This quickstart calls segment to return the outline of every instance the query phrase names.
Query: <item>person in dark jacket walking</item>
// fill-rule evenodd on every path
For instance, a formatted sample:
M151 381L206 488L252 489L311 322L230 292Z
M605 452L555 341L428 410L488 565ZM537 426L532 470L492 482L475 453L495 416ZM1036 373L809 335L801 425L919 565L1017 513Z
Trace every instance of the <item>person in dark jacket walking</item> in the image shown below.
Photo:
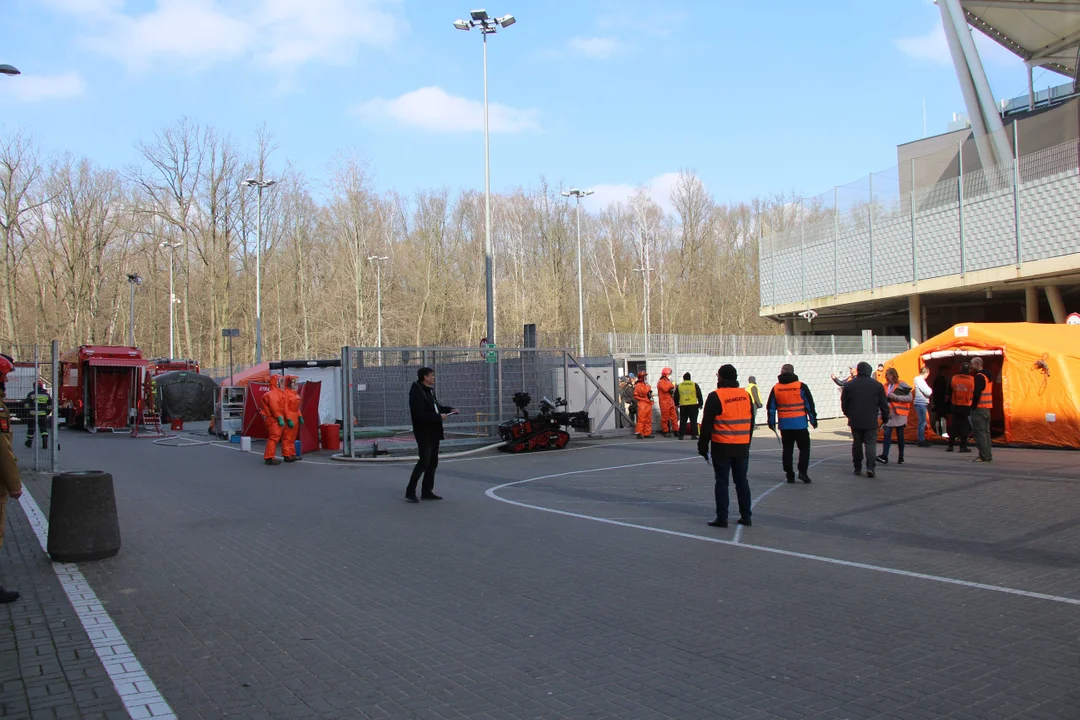
M867 362L860 362L857 366L857 377L845 385L841 394L841 407L851 429L853 438L852 453L855 474L861 474L865 455L866 477L875 478L876 439L880 422L886 422L890 415L884 387L872 377L873 368Z
M727 527L729 506L728 474L735 486L740 515L739 525L751 526L751 498L747 475L750 443L754 425L754 412L752 399L747 391L739 387L736 369L730 363L719 368L717 388L705 401L697 452L708 460L711 449L715 481L716 519L707 523L714 527Z
M406 502L417 503L416 486L422 474L423 478L420 499L431 500L443 499L434 493L435 472L438 464L439 443L444 438L443 421L449 416L457 413L457 409L438 403L434 389L435 371L429 367L422 367L417 372L418 380L411 385L409 396L409 403L414 435L418 448L418 460L412 472L405 494Z
M767 401L767 415L769 428L774 432L779 424L782 447L782 464L788 483L794 483L796 477L793 462L794 449L797 444L799 450L798 469L798 478L808 484L812 481L808 474L811 441L808 427L812 426L816 429L818 425L813 397L808 387L800 381L791 364L784 364Z

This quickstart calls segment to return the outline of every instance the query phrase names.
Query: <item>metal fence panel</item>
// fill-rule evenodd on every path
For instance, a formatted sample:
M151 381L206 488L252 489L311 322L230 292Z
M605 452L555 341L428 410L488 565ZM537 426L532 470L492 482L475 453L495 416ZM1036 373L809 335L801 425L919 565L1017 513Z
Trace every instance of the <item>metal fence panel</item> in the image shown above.
M12 446L21 469L43 472L56 472L58 443L56 428L57 413L59 400L54 382L58 374L58 351L54 354L57 344L41 345L30 344L5 346L15 363L15 369L8 375L5 391L6 396L5 403L12 417ZM49 413L41 423L32 414L32 400L36 386L39 381L43 383L52 401Z

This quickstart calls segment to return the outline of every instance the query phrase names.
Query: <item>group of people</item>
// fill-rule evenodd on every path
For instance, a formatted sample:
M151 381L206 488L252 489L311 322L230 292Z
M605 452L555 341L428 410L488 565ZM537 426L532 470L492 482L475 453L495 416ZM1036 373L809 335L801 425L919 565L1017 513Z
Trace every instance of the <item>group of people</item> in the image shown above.
M280 443L284 462L294 462L298 459L296 455L296 441L304 419L300 411L299 377L294 375L286 375L282 386L282 376L272 374L269 379L270 388L260 401L260 411L267 430L267 441L264 453L264 462L268 465L279 465L283 461L276 457L277 448Z
M698 416L705 402L700 386L692 380L690 372L683 373L681 382L676 385L671 379L673 369L666 367L661 369L661 377L656 386L656 397L648 381L648 374L644 370L637 372L636 381L633 375L623 377L620 384L620 397L631 419L635 420L635 436L641 440L653 437L653 409L658 401L660 418L660 435L664 437L677 436L680 441L688 435L693 439L699 439ZM762 407L755 379L751 376L747 389L753 397L756 409Z

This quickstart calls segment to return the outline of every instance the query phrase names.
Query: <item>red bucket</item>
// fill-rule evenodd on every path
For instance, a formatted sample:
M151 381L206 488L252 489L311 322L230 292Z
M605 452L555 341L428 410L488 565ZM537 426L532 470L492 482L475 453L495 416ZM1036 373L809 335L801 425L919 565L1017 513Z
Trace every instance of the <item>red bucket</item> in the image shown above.
M170 426L171 430L178 431L183 431L183 420L179 418L172 418Z
M340 426L337 424L324 424L320 426L320 436L322 448L326 450L340 450L341 446Z

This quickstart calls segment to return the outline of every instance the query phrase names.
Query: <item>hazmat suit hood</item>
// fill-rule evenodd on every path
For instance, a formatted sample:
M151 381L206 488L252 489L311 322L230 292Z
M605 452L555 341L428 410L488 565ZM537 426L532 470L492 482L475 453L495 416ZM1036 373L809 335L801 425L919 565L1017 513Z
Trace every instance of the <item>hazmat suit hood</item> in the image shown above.
M859 363L856 368L857 374L859 376L871 376L873 372L872 366L864 361Z
M273 374L271 374L269 378L269 384L270 390L277 390L281 389L281 376Z

